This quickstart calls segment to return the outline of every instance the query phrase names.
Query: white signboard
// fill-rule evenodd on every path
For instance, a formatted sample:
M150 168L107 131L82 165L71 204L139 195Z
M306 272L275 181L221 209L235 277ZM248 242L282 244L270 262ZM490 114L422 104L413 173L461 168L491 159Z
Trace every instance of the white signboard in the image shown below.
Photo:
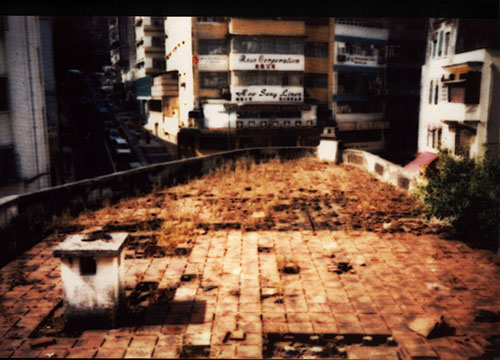
M230 55L230 70L266 70L271 71L275 70L282 71L304 71L304 56L295 54L238 54L234 53Z
M352 65L361 66L378 67L383 68L387 66L384 64L378 64L377 59L377 57L373 56L350 55L341 55L339 60L338 58L336 62L336 63L340 65Z
M303 87L291 86L269 86L261 85L259 86L231 86L231 100L237 102L290 102L294 103L299 102L303 102Z
M223 71L227 71L228 67L228 59L227 55L199 55L199 61L198 66L199 70L204 71L216 71L218 70Z

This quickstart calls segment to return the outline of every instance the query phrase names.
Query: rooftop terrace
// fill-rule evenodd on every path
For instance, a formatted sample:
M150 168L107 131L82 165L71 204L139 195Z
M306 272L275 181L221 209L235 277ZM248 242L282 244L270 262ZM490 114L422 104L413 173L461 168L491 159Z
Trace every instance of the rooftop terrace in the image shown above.
M500 260L492 252L474 249L453 239L453 234L445 224L429 221L422 217L418 201L391 185L381 182L365 171L352 165L336 166L308 158L283 162L274 160L258 165L244 159L234 162L199 179L168 188L156 188L145 196L133 197L72 218L66 215L54 219L50 235L0 270L0 357L155 357L159 358L198 357L224 358L301 357L367 359L467 359L499 352L492 344L500 338ZM52 256L53 248L70 234L99 229L129 232L131 236L125 248L127 312L115 329L90 329L79 331L64 329L63 300L59 260ZM426 338L435 323L441 321L441 315L448 326L442 325Z

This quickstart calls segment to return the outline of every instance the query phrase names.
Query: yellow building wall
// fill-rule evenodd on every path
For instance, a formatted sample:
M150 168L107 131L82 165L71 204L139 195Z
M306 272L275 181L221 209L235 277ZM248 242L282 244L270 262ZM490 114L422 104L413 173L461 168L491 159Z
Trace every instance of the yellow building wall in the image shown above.
M229 30L231 34L242 35L294 35L299 36L305 34L305 25L304 21L295 21L273 20L262 20L244 19L232 18L229 24Z
M208 23L196 22L196 29L197 37L201 39L217 39L224 38L228 33L228 28L227 23Z

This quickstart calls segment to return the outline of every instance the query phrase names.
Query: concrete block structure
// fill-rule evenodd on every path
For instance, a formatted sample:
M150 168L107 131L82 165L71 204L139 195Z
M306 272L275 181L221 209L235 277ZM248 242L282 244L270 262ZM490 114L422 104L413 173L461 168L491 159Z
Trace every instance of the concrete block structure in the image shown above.
M53 252L54 256L61 258L61 273L65 303L65 316L70 327L84 326L85 322L91 322L94 326L96 321L106 323L115 324L121 307L124 305L125 297L124 274L124 256L122 252L128 235L127 233L117 233L105 234L98 231L97 233L80 235L72 235L56 247Z
M3 186L2 195L36 190L50 186L49 132L47 121L48 113L51 119L51 129L54 129L54 105L52 101L47 108L46 97L46 88L54 102L53 92L53 83L49 77L44 82L44 75L49 74L51 58L44 51L42 45L48 41L46 37L42 43L40 18L32 16L1 16L0 21L0 182Z
M422 69L421 95L418 144L418 152L431 152L436 153L442 148L447 149L454 155L466 158L480 158L488 154L492 157L499 157L500 133L500 53L500 21L462 19L430 19L427 42L426 62Z

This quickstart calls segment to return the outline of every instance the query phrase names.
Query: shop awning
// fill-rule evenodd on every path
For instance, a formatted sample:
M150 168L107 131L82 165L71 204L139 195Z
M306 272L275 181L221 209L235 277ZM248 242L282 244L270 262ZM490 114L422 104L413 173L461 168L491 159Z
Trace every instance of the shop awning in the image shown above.
M468 62L446 65L445 65L441 67L445 70L453 73L458 72L479 71L480 71L483 64L483 62L477 61L468 61Z
M419 154L415 159L403 167L408 171L417 173L423 170L433 162L438 156L438 154L429 152L426 152Z

